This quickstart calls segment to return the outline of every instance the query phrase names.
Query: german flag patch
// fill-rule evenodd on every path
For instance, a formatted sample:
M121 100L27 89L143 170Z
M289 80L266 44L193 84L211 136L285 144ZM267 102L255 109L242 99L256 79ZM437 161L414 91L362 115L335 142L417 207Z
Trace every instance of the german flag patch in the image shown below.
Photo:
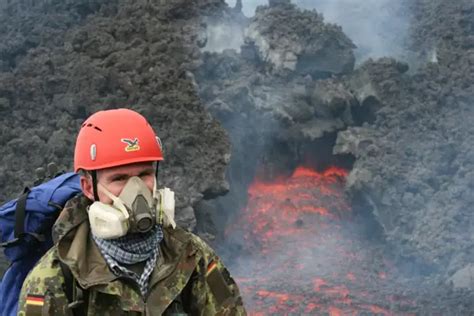
M217 267L217 262L213 260L208 264L206 275L207 278Z
M43 305L44 307L44 301L45 301L44 297L45 296L28 294L26 298L26 314L30 316L42 315Z

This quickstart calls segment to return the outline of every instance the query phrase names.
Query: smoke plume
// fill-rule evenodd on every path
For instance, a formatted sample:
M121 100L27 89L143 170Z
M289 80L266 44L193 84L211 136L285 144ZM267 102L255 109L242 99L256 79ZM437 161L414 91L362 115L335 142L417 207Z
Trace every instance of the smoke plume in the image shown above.
M323 14L327 22L334 23L341 26L345 32L358 47L356 51L357 62L360 63L369 58L392 57L402 60L408 60L408 53L406 49L406 44L409 30L410 16L404 1L377 0L367 0L363 1L353 0L293 0L292 2L296 4L301 8L310 10L314 9ZM268 0L243 0L243 12L246 16L250 17L254 15L257 6L268 4ZM234 0L225 0L232 8L237 1Z

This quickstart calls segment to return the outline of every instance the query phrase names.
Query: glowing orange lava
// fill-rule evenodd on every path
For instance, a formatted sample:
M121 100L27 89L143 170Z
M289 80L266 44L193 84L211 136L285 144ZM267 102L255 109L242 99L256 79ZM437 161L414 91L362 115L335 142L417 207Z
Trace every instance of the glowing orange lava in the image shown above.
M309 168L298 167L288 179L282 179L269 183L259 180L254 181L248 189L249 199L248 207L244 211L245 220L253 227L246 238L252 240L258 239L261 243L263 252L268 251L271 243L286 236L293 236L301 234L301 231L321 226L326 221L323 217L333 220L340 218L343 213L347 213L349 209L341 190L341 184L347 174L345 170L333 167L321 173ZM316 221L319 222L316 226L312 224ZM319 199L320 203L316 203Z
M255 255L250 259L244 260L236 279L242 290L250 315L326 314L333 315L356 315L360 312L369 312L381 315L390 315L385 297L378 300L379 304L372 304L379 292L366 290L369 286L363 282L389 282L387 275L378 265L375 273L365 267L374 260L374 256L362 242L342 228L352 217L350 205L344 193L344 188L347 171L340 168L332 167L322 172L305 167L297 167L289 178L280 178L270 183L257 178L248 188L248 202L241 215L228 232L238 231L246 246Z

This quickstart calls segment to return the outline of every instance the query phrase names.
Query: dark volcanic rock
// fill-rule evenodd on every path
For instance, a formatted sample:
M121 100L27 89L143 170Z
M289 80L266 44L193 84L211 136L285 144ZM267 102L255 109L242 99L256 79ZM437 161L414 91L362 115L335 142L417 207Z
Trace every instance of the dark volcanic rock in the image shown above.
M219 195L227 192L228 186L223 176L229 157L229 142L226 134L216 121L204 110L196 93L192 78L187 75L196 66L200 53L197 42L201 16L226 5L221 1L205 0L192 2L180 0L159 3L147 1L25 1L14 2L2 0L0 18L0 107L1 115L0 140L2 147L0 158L0 201L5 201L20 192L24 184L31 184L34 179L33 170L54 160L64 170L71 169L75 137L82 121L90 114L100 109L129 107L145 114L164 142L165 158L160 175L160 182L177 192L177 214L185 226L192 228L196 225L192 207L207 194Z
M472 22L474 18L474 4L468 1L453 3L434 1L418 3L419 23L413 27L423 34L430 34L429 40L415 32L415 40L423 38L420 43L421 48L437 43L433 46L438 56L422 67L413 75L404 75L405 67L386 60L368 62L350 76L351 86L360 91L366 90L378 104L373 123L361 129L352 128L339 134L338 144L334 150L338 153L352 153L358 158L349 178L349 193L367 200L367 207L372 208L389 239L403 256L421 256L450 275L473 260L474 228L472 183L474 168L473 160L474 132L472 104L474 100L474 47L471 42L473 33ZM443 20L443 27L434 21L434 14L437 21Z
M412 36L411 45L413 50L417 51L422 60L447 65L451 63L458 65L469 65L470 54L467 52L472 51L474 44L474 21L472 17L472 12L474 4L471 0L460 0L453 2L449 2L438 0L430 1L421 0L417 1L413 1L409 3L410 9L414 14L414 22L412 25Z
M344 34L339 26L324 23L323 17L315 11L301 10L288 1L272 1L269 6L262 6L258 8L246 31L246 41L255 43L261 59L277 72L285 70L294 71L299 74L334 74L347 73L353 69L355 61L353 51L355 47L351 40Z
M197 69L196 76L201 96L210 112L220 120L229 132L233 146L228 178L231 184L231 193L218 201L215 213L239 209L246 205L247 187L255 175L271 180L273 174L289 173L299 164L320 167L343 162L352 169L347 181L347 192L352 198L355 211L374 220L372 230L383 233L371 237L385 239L395 257L409 266L409 274L429 275L420 288L420 300L440 298L433 310L449 310L459 302L462 311L471 309L472 290L466 289L449 291L450 277L456 273L456 287L460 289L460 275L466 275L465 267L474 261L474 220L472 212L473 134L474 70L473 37L474 5L469 1L449 2L420 0L410 4L416 19L413 23L413 49L419 57L416 69L410 71L406 64L390 58L367 61L354 70L350 67L342 71L312 71L310 67L298 67L302 55L295 52L323 50L334 48L331 41L319 42L324 36L318 32L322 29L336 30L331 26L322 24L322 18L314 12L300 11L286 1L272 1L271 5L260 8L248 27L246 41L239 51L230 50L217 54L203 54L203 64ZM347 55L333 52L336 62L327 65L349 65ZM349 52L350 44L342 40L341 52ZM425 301L420 303L420 311L429 312ZM431 290L437 282L444 285L437 291ZM332 41L340 38L337 32L330 33ZM317 55L309 53L311 62L317 62ZM427 60L427 51L435 52Z
M229 211L229 207L235 211L245 204L248 185L256 173L265 177L292 171L298 164L312 165L317 168L323 168L333 163L341 162L343 166L349 166L351 159L346 155L332 156L332 148L337 132L354 125L358 126L374 120L375 114L383 105L375 90L378 85L388 86L393 77L391 73L402 74L407 70L406 65L386 59L387 82L370 83L366 70L360 70L342 80L336 77L325 79L320 72L304 73L295 68L284 70L290 76L282 76L262 60L260 42L243 44L239 52L225 49L222 53L204 53L202 63L195 73L202 98L210 112L217 117L229 132L233 146L231 166L227 176L232 185L231 194L222 198L221 207ZM297 40L302 49L309 51L320 44L322 50L331 49L331 41L317 42L327 37L337 41L346 41L345 51L352 56L352 44L336 26L323 23L322 17L316 11L303 11L290 4L280 3L260 8L247 30L265 28L274 42L272 47L278 47L277 37L283 42L287 40ZM272 33L271 25L288 33ZM337 62L346 63L345 57L338 56ZM396 86L399 82L395 81L392 85Z

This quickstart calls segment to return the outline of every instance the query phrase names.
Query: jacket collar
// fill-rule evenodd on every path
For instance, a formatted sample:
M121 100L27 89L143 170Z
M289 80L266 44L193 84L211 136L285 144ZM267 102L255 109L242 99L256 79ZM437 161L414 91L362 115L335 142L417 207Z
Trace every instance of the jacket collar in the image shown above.
M53 237L57 243L59 259L68 265L80 286L85 289L94 286L99 286L101 292L117 295L118 282L113 282L118 278L109 269L91 235L87 212L87 208L92 202L84 196L80 195L70 200L59 216L53 228ZM199 259L192 244L191 235L180 228L164 227L163 231L164 237L160 245L159 256L156 266L150 278L150 288L161 282L165 288L174 283L175 278L185 276L189 278L196 266ZM165 297L171 297L178 292Z
M79 284L84 288L88 288L95 285L108 283L117 278L109 269L103 257L91 236L87 212L87 208L92 202L84 196L80 195L72 199L68 202L56 221L53 229L54 233L53 238L57 241L58 255L60 260L67 264Z

